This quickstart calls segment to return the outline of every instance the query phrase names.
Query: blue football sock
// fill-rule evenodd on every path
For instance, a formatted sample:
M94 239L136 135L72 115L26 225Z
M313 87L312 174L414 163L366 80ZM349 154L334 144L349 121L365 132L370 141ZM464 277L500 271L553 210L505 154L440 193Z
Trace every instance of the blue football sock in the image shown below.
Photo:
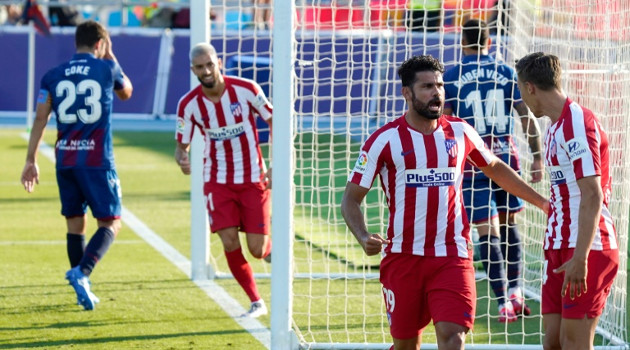
M85 246L85 236L81 234L71 233L67 233L67 253L71 267L78 266L84 254Z
M513 224L508 226L501 226L501 233L502 247L505 247L505 251L504 255L507 261L507 273L508 287L511 288L520 287L521 283L520 276L521 278L522 264L522 248L520 236L517 225Z
M502 257L500 246L500 239L499 237L487 235L479 237L481 259L485 270L488 276L490 285L497 299L498 304L501 305L506 302L505 295L505 276L503 256Z
M84 275L89 277L97 262L102 259L102 258L108 250L115 238L114 232L107 228L101 227L95 233L90 240L87 246L83 257L79 265L81 270Z

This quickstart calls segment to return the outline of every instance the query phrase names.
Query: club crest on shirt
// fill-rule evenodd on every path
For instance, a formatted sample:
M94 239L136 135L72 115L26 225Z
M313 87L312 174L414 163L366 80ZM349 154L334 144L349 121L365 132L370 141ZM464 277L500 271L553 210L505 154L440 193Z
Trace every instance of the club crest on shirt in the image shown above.
M579 137L568 141L566 144L566 150L568 154L570 160L573 161L577 159L585 156L589 153L589 149L587 140L583 138Z
M555 157L557 153L557 144L555 139L552 139L550 143L549 150L550 155L551 157Z
M235 103L230 104L230 108L232 113L234 117L241 117L242 115L242 108L240 103L239 102L235 102Z
M457 151L458 151L457 147L457 143L455 140L451 139L446 139L445 142L445 147L447 152L451 158L455 158L457 155Z
M366 170L368 162L368 153L364 151L362 151L359 156L355 164L354 171L355 172L362 174L364 174Z

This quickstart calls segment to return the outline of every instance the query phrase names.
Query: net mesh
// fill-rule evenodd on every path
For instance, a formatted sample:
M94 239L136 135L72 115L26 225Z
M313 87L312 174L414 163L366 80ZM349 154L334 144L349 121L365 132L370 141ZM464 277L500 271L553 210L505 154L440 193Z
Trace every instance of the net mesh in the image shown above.
M407 0L298 0L296 8L294 103L295 111L294 127L295 167L293 316L294 329L303 346L315 348L321 343L346 348L351 344L392 344L378 276L379 258L366 256L344 223L339 207L349 172L358 156L360 145L376 128L401 115L405 109L396 68L411 55L432 54L449 68L461 59L459 27L468 17L487 20L499 35L493 37L492 55L509 63L533 51L546 51L558 55L563 63L565 90L572 99L595 112L609 134L613 191L611 207L620 241L620 267L606 309L600 320L596 345L625 343L627 336L626 320L627 242L630 181L624 155L628 150L630 104L625 97L630 96L630 4L623 0L581 1L572 0L476 1L451 0L439 1L436 9L430 0L412 1L418 20L409 21ZM543 335L539 307L542 264L542 245L546 219L538 210L528 206L518 217L525 252L523 281L533 314L508 325L498 323L494 296L483 277L477 283L478 301L475 328L467 337L467 343L478 346L504 344L518 348L526 344L541 344ZM213 8L230 12L225 22L217 24L223 45L223 58L227 72L250 77L268 89L271 78L269 65L272 21L261 25L245 14L242 1L232 8L233 1ZM364 202L363 211L370 232L385 232L387 222L386 201L376 182ZM529 178L528 168L532 159L519 124L515 124L524 178ZM217 238L213 237L212 252L213 262L219 272L228 272ZM423 343L436 344L435 332L430 325L423 333ZM548 179L534 187L542 193L548 192ZM255 263L256 272L269 273L268 265ZM267 3L256 1L255 6L267 9ZM547 126L544 119L539 121L543 133ZM230 44L235 37L238 43L236 47Z

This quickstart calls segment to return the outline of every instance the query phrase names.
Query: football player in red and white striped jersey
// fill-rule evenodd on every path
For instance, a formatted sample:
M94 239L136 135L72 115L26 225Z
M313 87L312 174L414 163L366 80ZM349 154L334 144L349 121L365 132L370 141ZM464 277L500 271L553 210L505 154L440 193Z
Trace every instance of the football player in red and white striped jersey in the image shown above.
M251 267L243 256L238 234L239 230L246 232L248 249L255 258L270 258L271 244L269 235L270 225L270 170L266 169L259 142L255 119L259 115L271 126L272 106L257 83L248 79L226 76L221 73L222 65L214 47L204 42L193 46L190 55L192 72L198 77L201 84L182 96L177 107L176 151L175 159L184 174L190 174L189 146L196 128L201 131L205 140L203 175L204 181L204 192L212 232L217 232L222 241L229 268L250 299L252 308L244 316L257 317L267 313L266 307L258 292Z
M544 142L545 154L544 159L551 183L550 209L544 245L545 253L541 309L545 326L545 349L592 349L595 330L618 268L618 245L614 226L608 206L612 183L609 164L608 138L597 117L589 110L572 101L561 89L561 66L557 56L540 52L524 56L516 65L519 87L524 101L536 117L548 116L552 123L546 133Z
M465 161L475 165L503 188L544 210L548 209L548 201L527 185L515 171L491 153L473 127L461 119L443 115L444 98L443 65L432 56L415 56L404 62L398 70L402 83L402 93L409 107L404 115L378 129L364 144L356 164L349 177L341 207L345 221L368 256L383 252L380 278L395 349L419 349L422 330L432 319L435 325L439 349L463 349L466 334L474 324L476 298L472 244L462 196L462 181ZM385 236L368 232L360 206L378 174L387 199L389 211L389 223Z

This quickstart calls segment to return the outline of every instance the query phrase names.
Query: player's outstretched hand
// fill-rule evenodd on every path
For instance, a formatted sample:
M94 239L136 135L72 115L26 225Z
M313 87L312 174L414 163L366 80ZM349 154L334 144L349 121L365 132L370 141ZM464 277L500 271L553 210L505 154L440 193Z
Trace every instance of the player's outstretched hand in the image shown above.
M379 254L382 251L383 245L390 244L390 241L383 238L377 234L369 234L366 238L362 243L363 248L367 255L370 256Z
M30 193L33 192L35 184L39 184L39 169L37 164L32 162L26 162L21 177L21 181L26 191Z
M582 261L572 258L553 271L556 274L564 272L564 280L561 294L564 298L568 289L570 298L572 301L575 297L579 297L587 292L587 284L586 280L587 272L587 260Z

